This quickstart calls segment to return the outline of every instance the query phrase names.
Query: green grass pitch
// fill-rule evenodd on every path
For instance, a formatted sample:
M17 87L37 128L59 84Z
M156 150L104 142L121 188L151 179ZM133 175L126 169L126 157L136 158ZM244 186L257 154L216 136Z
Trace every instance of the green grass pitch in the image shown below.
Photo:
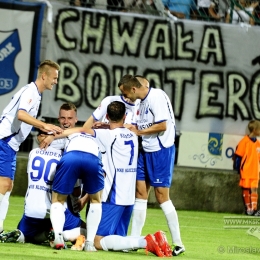
M182 239L186 249L185 255L177 256L182 260L190 259L191 260L217 260L222 259L247 260L259 259L260 255L260 240L253 236L248 235L246 232L248 228L224 228L229 227L224 220L228 217L236 217L246 219L245 215L203 212L189 211L178 211ZM155 259L156 256L150 253L147 256L143 249L136 252L122 253L124 252L111 252L97 251L99 252L72 251L68 249L64 250L53 250L47 245L41 245L10 243L0 243L0 260L41 260L45 259L76 260L86 259L95 260L119 260L124 259L128 260L151 259ZM170 236L164 215L160 209L148 209L146 222L143 231L143 235L154 232L158 230L162 230L166 232L169 242L171 241ZM15 229L20 218L23 212L23 197L10 197L10 205L6 221L4 222L5 231L9 231ZM260 227L260 218L255 217L253 223L256 227Z

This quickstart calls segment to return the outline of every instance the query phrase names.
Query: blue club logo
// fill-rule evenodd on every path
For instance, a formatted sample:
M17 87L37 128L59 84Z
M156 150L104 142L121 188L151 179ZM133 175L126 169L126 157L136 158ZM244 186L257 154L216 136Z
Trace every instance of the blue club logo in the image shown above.
M6 34L7 36L4 41L0 43L0 95L2 95L10 92L17 87L19 77L15 70L14 64L16 56L21 50L21 46L18 31L16 28L14 31L8 31L6 32L0 31L1 34Z

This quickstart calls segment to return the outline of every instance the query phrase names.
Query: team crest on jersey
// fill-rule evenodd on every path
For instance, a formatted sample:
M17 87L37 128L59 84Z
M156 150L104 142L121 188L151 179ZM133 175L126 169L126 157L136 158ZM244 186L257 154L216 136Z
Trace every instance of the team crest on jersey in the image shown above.
M14 65L16 57L21 50L21 46L18 31L16 28L14 31L0 31L1 36L0 39L4 39L0 44L0 95L2 95L10 92L17 87L18 82L19 78L18 74L16 73Z
M32 99L29 99L28 102L29 105L32 101Z

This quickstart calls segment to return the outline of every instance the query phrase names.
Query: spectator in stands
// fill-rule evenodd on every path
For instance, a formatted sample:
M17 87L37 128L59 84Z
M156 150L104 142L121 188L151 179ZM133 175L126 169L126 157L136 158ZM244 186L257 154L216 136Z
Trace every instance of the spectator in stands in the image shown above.
M75 6L87 7L90 8L95 5L95 0L70 0L70 5Z
M144 13L152 14L157 15L158 15L158 11L155 4L153 0L125 0L125 6L128 11L130 9L131 12ZM161 10L164 11L164 8Z
M126 11L125 9L125 5L124 0L107 0L107 10L116 11Z
M166 9L170 11L170 13L180 19L190 19L190 15L194 13L195 13L196 9L196 4L195 6L194 0L162 0L163 3Z
M251 3L247 0L241 0L237 3L239 4L235 6L234 7L232 14L232 22L231 19L231 10L229 7L226 18L226 23L238 24L239 23L244 23L252 25L254 25L254 21L253 16L255 8L259 5L259 2L258 1L252 2Z
M211 2L210 0L197 0L197 6L198 16L198 20L208 20L206 21L210 20L209 11L209 9Z
M210 18L213 18L210 20L213 20L219 22L225 22L225 19L227 11L229 7L229 1L227 0L212 0L208 11Z
M255 25L258 25L259 27L260 23L260 5L258 4L254 10L254 14L253 12L255 19Z

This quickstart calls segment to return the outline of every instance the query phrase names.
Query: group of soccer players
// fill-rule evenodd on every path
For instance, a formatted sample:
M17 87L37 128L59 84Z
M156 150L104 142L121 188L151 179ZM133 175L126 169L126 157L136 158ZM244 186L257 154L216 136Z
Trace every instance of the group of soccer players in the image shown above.
M175 256L184 253L185 249L181 240L177 213L169 197L169 189L171 185L174 163L175 149L174 145L175 131L175 122L171 104L169 99L165 92L159 89L150 88L148 80L142 76L124 75L118 84L123 96L106 97L82 127L74 128L77 118L75 105L69 103L62 106L59 113L60 128L52 125L41 125L35 121L23 120L18 118L20 125L16 126L16 130L1 139L0 147L2 151L2 143L14 150L8 142L14 138L29 124L33 125L43 131L53 133L42 138L40 147L33 150L30 154L28 164L28 188L26 196L24 215L18 226L18 230L0 235L0 240L7 241L15 234L15 239L19 241L34 242L38 243L44 241L48 235L53 234L51 245L57 249L65 247L65 241L77 241L71 249L88 251L105 250L134 250L140 248L145 248L158 256ZM146 216L147 203L150 186L154 187L156 197L165 215L172 239L173 249L169 246L165 234L161 231L143 237L141 234ZM41 78L44 86L57 83L59 66L48 60ZM21 93L17 97L17 105L16 110L28 113L30 107L23 106L23 100L30 104L30 99ZM2 194L1 185L2 178L8 178L0 168L0 218L2 213L2 207L6 192ZM72 212L82 209L87 203L86 223L80 220L79 214ZM68 210L67 197L74 198L77 190L81 191L78 200L73 199L72 208ZM9 104L9 109L5 109L0 122L0 128L12 108ZM14 128L16 117L16 113L10 121L10 132ZM127 236L127 231L132 216L131 236ZM141 148L138 149L137 135L142 138ZM9 167L14 170L14 163L9 161ZM50 72L54 70L56 74L55 79ZM25 90L33 83L24 86ZM39 85L36 79L35 86ZM104 123L95 123L100 120Z

